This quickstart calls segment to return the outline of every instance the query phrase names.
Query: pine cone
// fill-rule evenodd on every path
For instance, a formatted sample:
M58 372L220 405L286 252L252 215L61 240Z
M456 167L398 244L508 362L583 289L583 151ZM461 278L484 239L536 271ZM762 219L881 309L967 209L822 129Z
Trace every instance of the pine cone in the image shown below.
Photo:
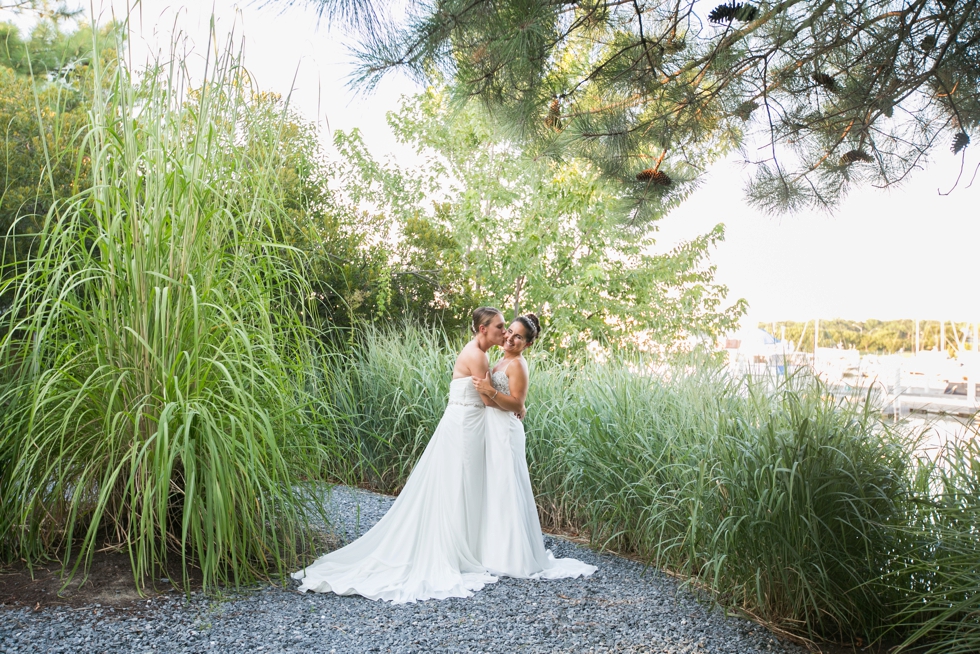
M745 4L744 6L740 6L736 11L734 16L735 20L743 22L752 22L757 16L758 12L757 8L749 4Z
M859 161L867 163L873 163L874 161L873 157L862 149L854 149L843 154L840 159L840 165L848 165Z
M757 8L749 4L738 3L733 1L726 4L718 5L709 13L708 18L709 22L718 24L725 23L730 23L736 20L742 22L749 22L755 19L758 12Z
M957 154L966 148L970 142L970 138L966 132L961 131L955 135L951 149L953 154Z
M562 122L560 118L561 112L559 99L556 98L550 103L548 115L546 119L546 125L554 129L559 130L562 128Z
M751 115L760 105L753 101L742 102L734 112L735 115L739 117L744 121L748 121L750 119Z
M832 91L836 90L836 83L833 77L825 73L817 72L812 75L813 80L827 89Z
M669 186L672 184L672 179L664 172L651 168L642 171L636 175L636 179L642 182L644 181L654 185Z

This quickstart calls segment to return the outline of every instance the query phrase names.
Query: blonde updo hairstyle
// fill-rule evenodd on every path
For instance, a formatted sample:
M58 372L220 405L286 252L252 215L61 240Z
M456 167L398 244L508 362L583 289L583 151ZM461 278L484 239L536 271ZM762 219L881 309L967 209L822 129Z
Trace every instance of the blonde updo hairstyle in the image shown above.
M501 311L493 307L485 307L479 307L472 312L472 319L471 330L473 334L478 334L481 326L488 326L495 316L499 315L503 315Z

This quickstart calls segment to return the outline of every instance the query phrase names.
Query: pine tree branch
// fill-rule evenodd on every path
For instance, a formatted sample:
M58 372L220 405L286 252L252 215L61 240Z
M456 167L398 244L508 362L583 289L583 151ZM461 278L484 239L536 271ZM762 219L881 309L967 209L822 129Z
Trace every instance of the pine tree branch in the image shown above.
M537 140L551 156L584 156L610 174L627 180L630 162L667 147L672 158L683 151L691 171L703 166L713 146L744 136L764 143L773 167L771 179L790 198L795 184L814 197L837 193L852 175L832 158L839 148L869 149L876 166L853 169L855 178L887 183L905 177L949 125L938 117L952 115L965 130L980 123L980 101L964 95L962 89L976 87L980 78L978 0L910 0L902 4L884 0L786 0L753 12L751 20L731 19L719 30L700 19L691 0L613 1L529 0L504 12L491 0L437 0L432 11L413 17L407 27L369 46L362 77L375 81L393 67L403 67L420 80L435 70L454 76L460 97L477 97L515 125L521 142ZM561 129L556 131L542 114L553 98L562 100ZM750 119L760 105L765 107L765 118ZM365 0L333 0L349 4Z

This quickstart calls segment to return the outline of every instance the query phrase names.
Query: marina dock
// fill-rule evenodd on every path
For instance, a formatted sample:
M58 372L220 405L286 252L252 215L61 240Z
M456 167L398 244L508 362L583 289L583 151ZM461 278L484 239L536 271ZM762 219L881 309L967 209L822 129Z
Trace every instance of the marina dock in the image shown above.
M946 351L921 351L917 353L882 355L862 354L855 350L835 348L817 348L815 352L792 351L785 342L774 338L762 329L751 340L744 338L725 343L729 368L735 376L749 376L759 381L768 380L777 383L787 375L801 374L817 376L835 397L874 401L886 413L898 416L912 412L919 413L972 417L980 413L980 358L976 352L960 352L957 358L950 357Z

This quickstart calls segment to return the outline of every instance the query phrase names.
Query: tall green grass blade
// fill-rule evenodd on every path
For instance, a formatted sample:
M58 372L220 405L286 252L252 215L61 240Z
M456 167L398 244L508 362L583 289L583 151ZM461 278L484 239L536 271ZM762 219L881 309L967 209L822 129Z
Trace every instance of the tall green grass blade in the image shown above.
M98 548L113 547L128 551L139 584L170 561L181 561L185 583L196 566L206 586L283 573L295 565L308 504L296 481L317 475L322 464L317 378L312 374L317 342L301 315L310 293L298 272L298 255L268 237L287 215L275 181L283 162L276 147L285 116L268 116L268 104L259 103L230 40L196 85L176 52L137 79L124 67L102 68L96 60L95 95L84 155L91 160L92 175L83 192L56 205L47 217L37 253L24 274L7 282L15 301L6 316L0 349L0 494L0 553L5 558L58 556L73 568L84 567Z
M681 361L652 371L647 362L626 360L579 367L532 359L527 426L527 457L541 517L547 527L586 531L597 546L631 554L680 574L709 591L725 606L741 609L778 628L810 639L870 640L889 627L896 593L881 577L893 558L896 533L905 523L916 445L891 428L873 407L839 403L815 380L796 376L773 388L730 378L710 360ZM352 408L332 447L346 450L346 478L389 491L402 484L443 411L454 349L438 337L411 327L399 330L369 330L331 394L336 403Z

